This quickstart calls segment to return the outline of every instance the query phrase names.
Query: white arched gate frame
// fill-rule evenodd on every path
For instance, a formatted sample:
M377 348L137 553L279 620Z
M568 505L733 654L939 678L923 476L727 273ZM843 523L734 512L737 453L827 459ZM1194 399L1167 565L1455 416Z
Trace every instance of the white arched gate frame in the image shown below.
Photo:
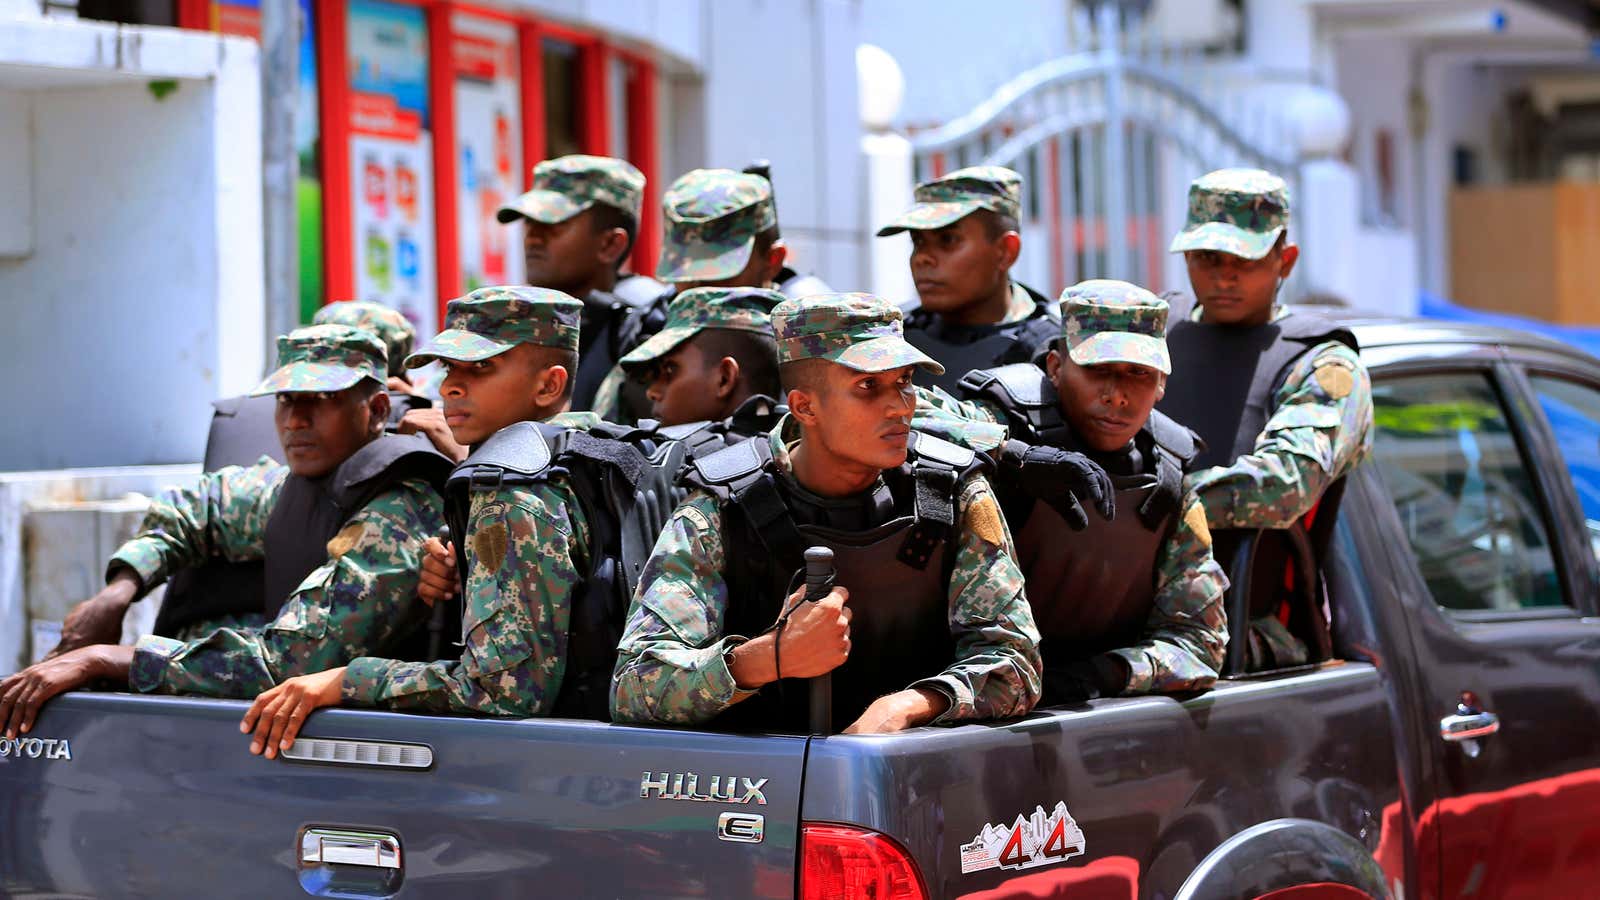
M1015 77L970 112L942 126L914 134L909 138L910 180L921 181L968 165L1005 165L1024 175L1024 250L1017 277L1047 294L1089 277L1120 278L1160 291L1187 288L1181 259L1168 257L1167 246L1185 218L1187 183L1207 171L1232 166L1260 167L1282 175L1291 187L1293 228L1304 243L1299 224L1318 212L1320 191L1301 191L1308 155L1306 126L1270 112L1266 103L1247 108L1238 98L1256 86L1225 81L1216 64L1194 55L1183 58L1132 51L1119 4L1102 2L1094 12L1094 37L1084 49L1038 66ZM1337 106L1333 115L1347 128L1348 117L1336 95L1306 85L1293 85L1301 107L1308 93ZM904 282L892 272L873 271L873 287L903 290ZM1348 166L1334 162L1336 189L1350 192ZM874 267L905 266L903 254L879 254ZM869 156L882 151L886 139L880 131L862 144ZM1285 291L1291 297L1307 283L1304 263ZM868 185L872 194L909 195L905 187ZM1352 219L1333 231L1356 228L1354 207L1336 212ZM895 170L878 162L869 179ZM1330 143L1343 144L1342 131Z

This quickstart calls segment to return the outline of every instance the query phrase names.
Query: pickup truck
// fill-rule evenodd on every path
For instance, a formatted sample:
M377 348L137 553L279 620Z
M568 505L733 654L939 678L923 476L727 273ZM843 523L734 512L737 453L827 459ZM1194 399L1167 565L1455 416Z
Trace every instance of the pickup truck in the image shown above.
M80 692L50 702L30 736L0 743L0 894L10 897L576 897L1022 900L1026 898L1496 898L1600 896L1600 563L1600 362L1549 340L1501 330L1400 320L1350 319L1375 380L1375 456L1350 475L1325 557L1288 619L1314 651L1312 663L1279 671L1247 671L1236 639L1224 679L1202 695L1104 699L1011 721L877 736L742 736L564 720L486 720L333 709L315 714L291 753L272 762L247 753L241 702ZM1243 622L1256 591L1236 582L1229 609ZM1236 564L1239 580L1275 588L1284 578Z

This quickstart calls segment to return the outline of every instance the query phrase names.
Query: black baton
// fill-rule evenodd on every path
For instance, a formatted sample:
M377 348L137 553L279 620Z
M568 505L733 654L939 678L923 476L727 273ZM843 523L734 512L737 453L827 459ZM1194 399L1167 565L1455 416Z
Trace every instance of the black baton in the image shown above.
M809 548L804 552L805 566L805 601L814 602L826 597L830 592L835 575L834 554L830 548L818 546ZM809 711L810 731L814 734L826 735L831 733L833 720L832 707L831 672L810 679Z
M428 661L435 661L440 660L443 647L442 635L447 611L448 600L438 600L433 603L430 617L427 627L429 633L428 654ZM449 529L442 530L439 536L448 547L452 546Z

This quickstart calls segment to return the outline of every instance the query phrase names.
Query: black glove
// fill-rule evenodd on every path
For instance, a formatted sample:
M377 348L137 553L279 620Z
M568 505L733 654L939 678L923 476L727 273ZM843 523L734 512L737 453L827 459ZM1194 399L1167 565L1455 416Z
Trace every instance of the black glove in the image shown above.
M1058 511L1073 530L1081 530L1087 527L1088 519L1083 507L1084 502L1093 505L1108 522L1115 516L1115 491L1109 476L1101 467L1083 454L1047 446L1030 446L1020 441L1011 440L1002 445L999 460L1014 482L1027 494L1048 502Z
M1081 660L1061 666L1047 665L1044 673L1041 706L1077 705L1092 699L1117 696L1125 690L1131 674L1125 661L1115 656L1104 654L1085 660Z

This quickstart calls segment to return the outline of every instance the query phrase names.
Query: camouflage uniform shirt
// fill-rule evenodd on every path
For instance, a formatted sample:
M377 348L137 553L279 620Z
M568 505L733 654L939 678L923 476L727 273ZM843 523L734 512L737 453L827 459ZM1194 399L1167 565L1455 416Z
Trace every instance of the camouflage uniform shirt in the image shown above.
M307 577L272 620L260 628L220 628L187 643L152 635L139 640L129 672L129 686L141 692L191 693L234 698L253 697L288 677L330 669L386 643L426 618L427 608L417 598L422 536L439 533L444 523L440 498L425 481L412 478L380 494L350 519L329 547L330 558ZM251 468L229 467L202 476L196 488L169 492L152 504L139 535L122 546L113 557L109 568L128 566L147 586L157 584L173 572L217 556L233 561L263 559L266 525L288 474L288 468L265 457Z
M612 713L615 721L674 724L701 724L756 692L738 690L725 655L749 636L723 635L722 621L730 600L723 574L726 563L720 511L715 499L702 493L691 495L669 521L645 567L622 640L613 684ZM1037 628L1024 595L1022 577L992 491L982 477L972 477L960 491L958 510L963 525L952 549L955 555L949 584L950 622L957 648L954 660L941 674L906 686L936 690L951 701L937 722L1012 717L1029 711L1037 701L1042 687ZM792 472L785 432L787 418L769 436L779 471Z
M1287 528L1311 510L1329 486L1371 453L1373 413L1371 380L1356 351L1339 342L1331 341L1318 345L1295 361L1271 402L1271 413L1252 451L1228 465L1203 469L1188 475L1185 485L1200 496L1212 528Z
M564 476L554 475L547 482L473 494L466 537L463 639L465 646L460 659L422 663L363 657L350 662L344 677L343 698L347 704L440 712L470 712L502 716L549 715L561 687L572 597L589 570L590 531L583 510Z

